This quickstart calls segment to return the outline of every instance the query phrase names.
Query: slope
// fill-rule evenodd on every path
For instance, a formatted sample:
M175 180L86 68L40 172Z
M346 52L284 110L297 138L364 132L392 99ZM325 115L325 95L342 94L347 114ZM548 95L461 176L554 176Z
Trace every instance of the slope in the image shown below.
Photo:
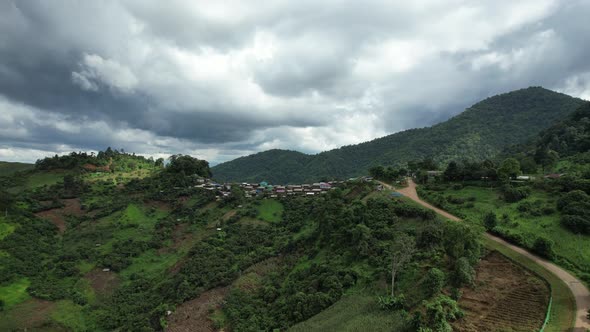
M0 176L3 176L12 174L16 172L21 171L28 170L34 168L33 164L22 163L16 162L10 162L0 161Z
M480 159L492 157L510 145L525 142L556 121L571 113L585 101L539 87L531 87L488 98L475 104L457 116L431 127L408 130L356 145L347 146L314 155L307 155L291 151L271 150L220 164L212 168L215 178L221 181L257 181L266 180L277 183L302 182L318 180L325 178L343 178L365 174L368 168L375 165L401 165L413 160L429 157L441 163L454 159Z

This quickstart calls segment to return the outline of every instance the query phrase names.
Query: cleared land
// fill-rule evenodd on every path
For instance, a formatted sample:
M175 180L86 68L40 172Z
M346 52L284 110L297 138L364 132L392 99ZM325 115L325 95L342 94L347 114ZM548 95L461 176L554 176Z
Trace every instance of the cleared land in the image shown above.
M541 327L545 318L545 313L549 302L550 290L548 285L539 277L514 263L496 251L491 251L480 263L476 271L476 280L474 286L462 289L463 294L459 301L459 305L466 313L465 317L454 324L454 330L462 332L495 331L538 331Z

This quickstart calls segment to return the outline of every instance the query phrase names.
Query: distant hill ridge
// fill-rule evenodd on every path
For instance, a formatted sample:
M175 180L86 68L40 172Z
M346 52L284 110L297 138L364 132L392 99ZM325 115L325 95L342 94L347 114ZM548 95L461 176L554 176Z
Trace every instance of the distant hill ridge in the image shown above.
M355 145L347 146L313 155L287 150L269 150L223 163L212 168L214 177L220 181L249 181L256 182L264 180L274 183L286 183L305 182L333 178L345 178L365 174L370 167L376 165L400 165L412 160L430 157L439 162L445 162L455 159L478 159L491 158L510 145L526 142L534 137L542 130L573 112L585 101L540 87L530 87L487 98L475 104L459 114L443 122L430 127L407 130Z

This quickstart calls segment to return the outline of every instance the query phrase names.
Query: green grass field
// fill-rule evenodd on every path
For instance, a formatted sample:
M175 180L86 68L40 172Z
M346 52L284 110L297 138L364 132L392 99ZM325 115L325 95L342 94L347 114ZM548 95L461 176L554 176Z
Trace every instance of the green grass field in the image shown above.
M530 247L538 236L543 236L555 242L554 248L557 255L574 264L582 270L590 271L590 238L572 233L560 225L559 213L555 212L549 215L534 216L518 211L517 206L526 200L532 202L538 200L543 201L544 206L555 207L556 198L540 190L533 190L531 196L521 202L513 203L507 203L500 198L500 193L495 189L469 186L459 190L448 189L442 192L445 196L449 195L462 198L475 197L474 207L470 208L465 204L453 205L453 212L457 211L464 215L466 220L477 225L482 225L483 216L489 211L493 211L498 215L499 225L513 232L522 234ZM511 221L509 224L502 224L501 219L504 214L508 215ZM566 266L562 263L564 267L576 272L574 266Z
M30 298L29 294L27 293L27 289L30 285L30 281L26 278L22 278L10 284L4 286L0 286L0 300L4 301L6 308L10 308L17 304L22 302Z
M3 176L10 175L16 172L28 170L34 168L34 164L21 163L17 162L6 162L0 161L0 176Z
M283 208L282 204L278 201L273 199L263 199L258 209L259 212L257 217L265 221L272 222L278 222L282 219Z
M368 293L361 292L343 296L344 297L328 308L304 322L298 324L289 329L290 332L325 331L341 331L354 332L375 331L395 331L402 330L400 324L403 320L398 312L392 312L377 310L376 296Z
M52 320L67 328L68 330L76 332L88 331L93 330L89 323L91 322L88 317L84 314L82 306L76 304L69 300L57 301L57 305L55 309L51 314Z

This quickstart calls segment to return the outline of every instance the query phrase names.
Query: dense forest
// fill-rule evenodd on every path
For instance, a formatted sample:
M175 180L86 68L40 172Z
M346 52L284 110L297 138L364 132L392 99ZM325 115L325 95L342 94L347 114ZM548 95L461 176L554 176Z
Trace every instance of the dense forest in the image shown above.
M379 165L401 166L412 160L432 158L437 162L445 163L456 159L481 160L494 157L510 145L526 142L533 138L542 130L576 110L584 101L539 87L532 87L491 97L473 105L458 115L444 122L428 128L412 129L356 145L348 146L314 155L307 155L293 151L273 150L259 153L217 165L212 170L215 178L221 181L270 181L274 183L301 183L334 178L342 179L366 174L369 168Z

